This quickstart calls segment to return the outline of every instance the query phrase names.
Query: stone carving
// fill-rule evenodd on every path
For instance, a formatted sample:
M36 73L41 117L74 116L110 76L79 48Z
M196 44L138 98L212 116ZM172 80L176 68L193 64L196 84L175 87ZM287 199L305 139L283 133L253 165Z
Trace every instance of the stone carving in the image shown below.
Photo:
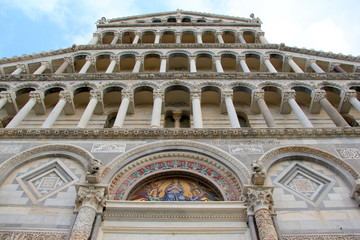
M20 152L23 146L24 145L1 145L0 148L0 154L15 154Z
M92 227L96 213L93 208L84 206L86 207L82 207L77 216L72 232L70 239L71 240L88 240L89 237L91 233Z
M265 171L263 170L263 166L257 162L253 162L251 165L252 172L251 177L251 182L256 185L263 185L265 181L266 175Z
M360 234L356 233L352 233L348 232L350 233L313 233L293 234L283 234L281 237L282 240L304 240L302 239L311 240L349 240L360 239Z
M358 149L354 148L337 148L336 150L342 159L360 159L360 153Z
M253 96L253 101L256 102L260 99L264 99L264 96L265 94L263 90L257 90L255 91L254 89Z
M39 91L33 91L29 93L29 98L33 98L35 99L37 103L41 103L43 100L44 96L43 92Z
M357 99L357 95L356 91L350 90L351 91L347 91L345 94L344 99L343 101L345 102L349 102L351 98L353 98Z
M240 144L238 145L230 145L228 146L230 153L234 155L249 154L260 154L264 153L262 146L248 145L244 144Z
M91 152L100 153L120 153L125 152L126 144L124 143L94 143L92 148Z
M90 93L90 98L93 98L100 102L102 101L102 92L99 90L91 90Z
M292 98L295 99L296 93L295 91L288 91L284 92L282 99L284 103L287 103L291 97Z
M272 195L273 187L255 187L247 186L244 190L245 204L251 212L255 212L260 209L266 209L271 212L273 211L274 202L273 199Z
M68 234L67 232L55 231L54 232L48 231L29 231L29 229L17 229L17 231L0 231L0 239L9 240L25 240L23 239L30 240L43 239L56 240L54 239L63 240L67 240L68 238Z
M8 91L2 91L4 92L0 92L0 98L5 100L9 103L13 103L14 102L13 100L14 96L13 98L13 93Z
M66 101L66 102L71 103L72 103L73 99L73 95L71 91L61 91L59 94L59 98L67 100Z
M77 197L75 203L76 203L76 207L79 208L86 206L91 207L97 211L102 211L102 209L105 205L106 198L105 191L104 187L97 187L91 186L87 187L83 186L80 186L78 192Z
M88 165L87 169L86 180L90 183L96 183L100 182L100 174L101 166L102 164L100 160L95 159L91 159Z
M255 219L259 234L259 236L260 240L276 240L278 239L276 231L270 214L268 210L264 209L261 209L255 212Z

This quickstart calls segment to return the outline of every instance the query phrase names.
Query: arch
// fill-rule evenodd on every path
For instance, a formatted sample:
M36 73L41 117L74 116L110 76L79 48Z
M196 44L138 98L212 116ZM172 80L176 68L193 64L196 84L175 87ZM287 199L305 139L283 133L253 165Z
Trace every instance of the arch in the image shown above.
M249 170L233 156L222 150L206 144L193 141L179 140L169 140L154 143L150 143L134 148L118 157L105 166L104 170L102 172L102 179L105 184L110 183L110 192L114 191L116 187L116 182L123 178L130 172L136 170L139 166L139 164L149 164L155 162L159 159L169 159L169 157L173 159L194 159L211 167L212 166L217 169L223 169L220 171L225 171L236 188L238 192L241 192L241 187L243 184L247 184L250 174Z
M32 88L36 90L40 89L39 85L35 83L22 83L18 85L17 85L12 88L11 87L11 91L17 92L18 91L24 88L24 89L27 88Z
M131 90L132 88L132 93L136 88L141 87L149 87L153 89L153 91L161 90L160 89L160 88L158 84L152 81L147 81L143 80L145 81L140 81L135 83L130 86Z
M0 186L8 176L9 174L17 168L35 159L46 157L54 156L58 157L61 156L69 158L77 161L86 169L87 166L94 158L88 151L80 147L74 145L66 144L48 144L46 145L38 146L24 151L10 158L6 161L0 165Z
M44 91L45 94L49 89L54 88L63 88L63 90L65 90L69 87L68 86L66 83L62 82L52 82L54 83L50 83L43 85L45 86L40 87L41 90Z
M316 161L321 163L325 165L334 171L340 173L340 176L342 176L349 186L353 186L354 179L358 179L360 176L358 172L351 166L339 158L330 153L320 149L312 147L297 145L287 146L275 148L270 150L263 155L257 162L264 167L264 170L267 171L274 164L279 161L286 160L290 157L299 157L302 159L306 159L310 161Z

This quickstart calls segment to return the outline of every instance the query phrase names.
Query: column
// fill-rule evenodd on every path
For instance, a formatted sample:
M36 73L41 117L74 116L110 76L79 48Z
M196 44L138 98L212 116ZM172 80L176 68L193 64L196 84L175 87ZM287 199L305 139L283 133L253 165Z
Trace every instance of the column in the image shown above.
M265 37L264 36L264 32L259 32L258 31L257 36L262 44L269 44L269 43Z
M238 34L238 38L240 43L246 44L246 41L243 36L243 32L241 30Z
M79 74L83 74L87 72L91 65L95 64L95 60L93 56L89 55L86 57L86 61L85 63L79 72Z
M265 186L244 186L244 192L245 204L248 208L248 214L254 215L259 237L260 240L277 240L278 238L276 230L271 215L273 211L273 204L274 206L272 195L273 187Z
M123 127L123 126L128 109L130 101L130 94L128 93L122 93L122 100L116 117L115 121L113 125L113 128L119 128Z
M231 127L234 128L240 128L239 120L238 119L235 108L233 102L232 98L233 96L233 92L231 91L225 91L227 92L223 92L223 94L225 101L227 111Z
M32 110L36 103L41 103L43 100L43 93L39 91L33 91L29 93L29 99L28 101L14 117L9 123L6 127L7 128L16 128L21 122L21 121L25 119L25 118L31 110Z
M249 68L248 67L247 63L246 62L246 57L245 55L241 55L240 57L239 55L239 60L241 67L244 73L245 72L251 72Z
M224 43L223 36L222 38L222 33L223 32L219 31L217 33L216 31L216 36L219 43Z
M340 67L340 63L331 63L330 68L332 70L333 70L338 73L346 73L346 71Z
M18 75L25 71L26 69L24 64L19 64L15 67L17 68L10 74L13 75Z
M154 98L152 115L151 122L151 127L154 128L158 128L160 127L161 119L162 106L163 98L163 93L161 92L154 92L153 95Z
M79 128L85 128L87 125L99 101L102 101L102 95L100 90L91 90L90 93L90 100L85 110L82 115L80 120L77 126Z
M310 65L313 70L317 73L326 73L316 64L316 60L312 59L310 61L309 59L308 65Z
M164 73L162 72L166 72L166 69L167 65L166 67L167 63L166 65L167 61L167 56L161 56L160 71L160 72Z
M189 56L190 62L190 72L197 72L196 63L196 56Z
M201 92L195 92L191 94L192 100L192 104L193 118L194 128L203 128L202 114L201 105Z
M175 32L176 42L177 43L181 43L181 37L182 33L180 32Z
M181 126L180 122L182 114L182 110L173 110L174 126L174 128L180 128Z
M68 66L68 65L73 63L73 61L71 57L66 57L65 56L64 61L60 67L56 70L54 74L61 74L65 71Z
M223 68L221 64L221 56L214 56L215 64L217 73L218 72L224 72Z
M95 33L94 32L93 37L89 43L87 44L92 45L97 44L100 38L101 38L101 34L99 33Z
M3 108L8 101L9 100L5 97L7 96L1 95L0 98L0 110Z
M42 62L41 61L41 66L32 74L42 74L46 69L50 68L50 62L44 62L46 61Z
M270 61L270 56L263 56L262 59L263 62L266 66L269 71L269 72L273 73L277 73L277 71L274 67Z
M305 114L297 103L295 99L295 92L287 92L284 94L283 101L284 102L288 102L291 108L294 112L297 117L303 126L304 127L308 128L312 128L313 126Z
M275 122L267 105L264 99L264 92L262 91L256 91L258 92L254 92L253 101L257 102L258 105L266 123L268 127L275 127Z
M202 33L201 32L197 32L196 35L197 43L203 43L202 38Z
M140 37L141 32L136 32L135 37L132 43L133 44L138 44L139 43Z
M113 45L117 44L118 41L121 35L121 33L120 32L116 32L115 34L114 32L114 37L110 44Z
M154 42L155 44L159 44L160 42L160 38L161 32L155 32L155 38Z
M313 101L317 102L318 101L323 109L325 110L331 119L337 127L349 127L349 125L341 115L326 98L326 93L323 91L316 91L313 97Z
M302 69L295 63L291 56L287 56L286 59L287 62L292 69L297 73L304 73Z
M135 73L141 72L140 71L142 59L142 56L137 56L135 57L136 61L132 72Z
M72 102L72 93L69 91L61 91L59 94L59 98L58 102L46 119L42 125L41 128L51 128L63 110L67 102Z
M103 208L105 205L106 196L104 187L90 186L80 186L78 192L76 200L76 206L78 213L71 233L70 240L88 240L91 234L96 213L101 213Z
M0 93L0 109L1 109L5 106L7 112L11 115L16 115L18 111L18 109L15 98L15 93L12 91L3 91L1 92Z
M115 67L119 60L118 56L114 55L110 56L110 59L111 61L105 73L112 73Z
M349 100L348 100L355 109L360 112L360 103L358 99L357 98L357 94L355 91L353 94L352 92L350 96L349 94Z

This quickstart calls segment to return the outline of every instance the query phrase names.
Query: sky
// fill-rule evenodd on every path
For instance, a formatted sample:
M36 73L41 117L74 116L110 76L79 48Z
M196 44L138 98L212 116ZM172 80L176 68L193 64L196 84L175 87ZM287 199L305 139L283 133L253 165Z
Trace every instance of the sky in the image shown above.
M260 18L263 23L262 28L268 41L272 43L284 43L288 46L319 50L356 56L360 55L360 16L359 12L360 6L359 0L222 0L89 0L0 0L0 58L16 56L71 47L74 44L86 44L92 39L92 33L96 31L95 22L102 17L113 18L168 11L174 11L178 9L227 15L248 18L251 13Z

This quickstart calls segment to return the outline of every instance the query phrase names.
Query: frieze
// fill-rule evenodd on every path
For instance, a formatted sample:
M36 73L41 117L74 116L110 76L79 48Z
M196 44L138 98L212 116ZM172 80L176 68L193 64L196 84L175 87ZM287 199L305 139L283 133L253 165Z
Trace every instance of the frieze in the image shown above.
M302 234L298 233L300 234L282 234L282 240L300 240L304 239L311 240L349 240L360 239L360 233L306 233Z
M0 239L26 239L30 240L41 239L55 239L64 240L68 239L68 232L62 231L64 232L62 232L58 230L54 230L54 232L50 231L29 231L29 229L16 229L15 231L5 230L0 230Z
M229 148L229 152L234 155L251 154L263 154L264 152L262 146L249 145L229 145L228 148Z
M276 140L227 140L219 139L217 140L213 140L211 141L211 145L215 146L219 146L236 145L242 145L261 146L267 146L271 147L276 146L280 146L281 144L281 142Z
M94 143L91 151L93 153L120 153L125 152L126 147L126 143Z

